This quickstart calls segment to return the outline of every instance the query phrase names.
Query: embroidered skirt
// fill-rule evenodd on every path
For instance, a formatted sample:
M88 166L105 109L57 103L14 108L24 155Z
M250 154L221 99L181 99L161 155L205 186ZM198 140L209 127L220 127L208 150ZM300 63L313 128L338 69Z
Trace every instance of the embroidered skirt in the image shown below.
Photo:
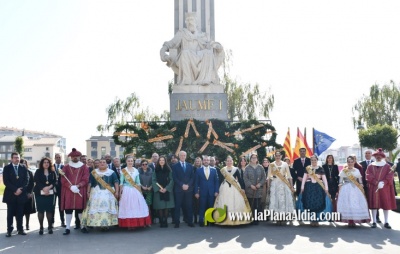
M352 183L345 183L341 188L339 195L338 194L337 210L341 215L341 222L358 223L364 223L370 221L370 216L366 199L362 192L358 188L357 186Z

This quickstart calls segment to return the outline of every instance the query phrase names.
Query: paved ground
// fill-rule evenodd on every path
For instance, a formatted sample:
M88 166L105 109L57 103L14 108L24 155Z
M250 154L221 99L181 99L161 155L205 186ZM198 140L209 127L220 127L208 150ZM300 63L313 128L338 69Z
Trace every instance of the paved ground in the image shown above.
M48 235L46 231L43 236L38 235L39 224L35 213L31 219L31 229L26 237L14 234L11 238L5 238L6 228L6 204L0 203L0 253L65 253L69 254L86 253L141 253L165 253L188 252L219 253L274 253L278 252L291 253L348 253L352 252L361 253L394 253L399 251L400 239L400 213L390 212L390 220L393 230L384 229L381 224L375 230L366 225L355 228L349 228L343 223L324 223L318 228L312 228L308 224L300 225L295 221L293 225L279 226L269 222L264 222L257 226L225 227L214 226L189 228L183 223L179 229L171 227L164 229L154 225L150 228L129 231L118 228L114 228L108 232L92 231L88 234L83 234L73 229L69 236L62 236L64 228L57 227L53 235ZM59 225L59 217L56 215L56 226Z

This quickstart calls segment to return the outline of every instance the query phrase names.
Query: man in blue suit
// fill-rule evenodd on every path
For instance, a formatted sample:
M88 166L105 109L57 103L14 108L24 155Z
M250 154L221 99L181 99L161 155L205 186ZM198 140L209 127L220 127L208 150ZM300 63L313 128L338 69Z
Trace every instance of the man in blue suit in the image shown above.
M196 171L195 186L194 188L195 196L199 201L199 223L200 227L204 227L204 219L205 211L209 208L213 208L215 199L219 192L219 181L217 171L215 168L210 166L210 156L203 156L203 166Z
M193 167L190 163L186 162L186 151L179 151L179 162L173 165L172 173L174 182L175 208L174 220L175 224L175 228L179 228L180 220L180 211L182 207L186 214L187 222L189 227L194 227L193 220L193 212L192 208L193 194L193 187L195 176L193 171Z

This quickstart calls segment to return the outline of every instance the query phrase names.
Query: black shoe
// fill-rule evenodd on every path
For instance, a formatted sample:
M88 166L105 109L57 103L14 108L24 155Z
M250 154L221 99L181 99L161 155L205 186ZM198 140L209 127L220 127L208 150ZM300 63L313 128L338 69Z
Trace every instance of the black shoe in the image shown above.
M85 227L81 229L81 232L84 233L89 233L89 232L86 227Z
M61 227L66 228L66 226L64 222L63 224L62 222Z
M27 235L25 231L23 230L19 231L18 230L18 235Z
M53 229L51 228L48 229L48 234L53 234Z
M64 233L62 234L65 235L69 235L70 233L70 229L66 229Z
M376 217L377 223L382 223L379 217L378 216Z
M372 223L371 228L376 228L377 227L376 223Z
M188 226L190 227L194 227L196 226L192 223L189 223Z
M12 232L7 232L6 235L6 237L11 237L12 236Z
M387 223L385 223L384 226L385 228L390 229L391 229L391 226Z
M204 225L205 227L204 222L199 222L199 226L202 227L204 227Z
M180 224L179 226L179 223L176 223L174 227L175 228L179 228Z
M81 226L80 225L76 225L74 229L75 230L81 229Z
M26 230L30 230L29 225L26 225Z
M39 233L39 235L43 235L43 228L40 228Z

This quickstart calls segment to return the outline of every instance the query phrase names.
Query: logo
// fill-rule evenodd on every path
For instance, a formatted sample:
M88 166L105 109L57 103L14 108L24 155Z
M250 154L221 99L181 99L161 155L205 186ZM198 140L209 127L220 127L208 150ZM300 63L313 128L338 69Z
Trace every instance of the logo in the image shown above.
M227 207L228 206L224 205L224 209L220 208L210 208L206 210L205 215L205 225L207 225L207 222L215 223L215 222L219 223L224 221L226 219ZM216 210L218 213L218 218L214 219L213 215Z

